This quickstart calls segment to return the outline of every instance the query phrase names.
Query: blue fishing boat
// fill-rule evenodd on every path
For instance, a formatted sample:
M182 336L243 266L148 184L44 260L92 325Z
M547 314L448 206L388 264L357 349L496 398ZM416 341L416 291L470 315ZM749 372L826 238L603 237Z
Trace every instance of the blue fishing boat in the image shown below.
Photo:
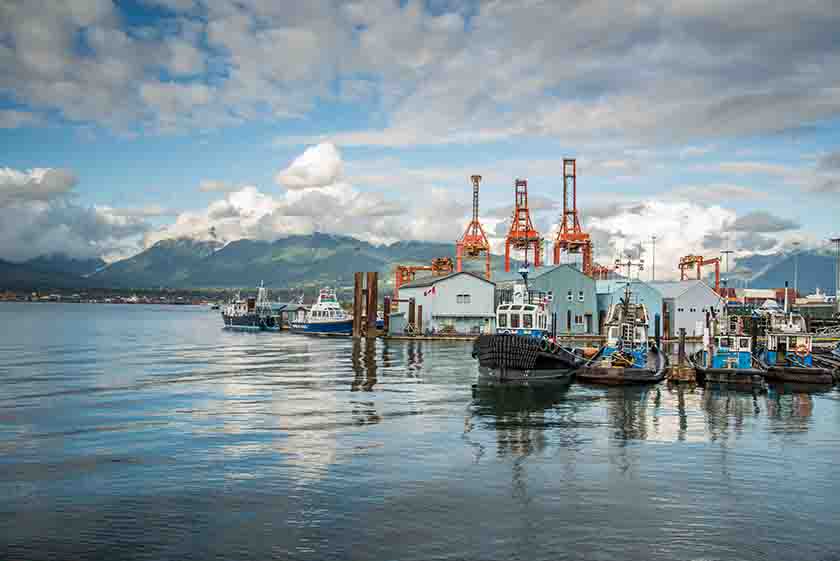
M352 335L353 317L345 312L339 303L334 290L327 288L320 289L318 300L306 314L304 320L291 321L290 330L297 333L343 335Z
M611 304L608 310L605 326L607 336L605 345L576 374L577 378L586 382L606 384L624 384L655 383L664 380L667 361L665 355L654 343L648 340L648 312L644 304L632 302L629 281L625 289L625 296L616 304Z
M766 343L760 351L758 358L762 366L766 371L765 377L770 381L801 383L828 384L834 383L831 370L814 365L813 356L813 335L808 332L805 318L800 314L789 311L788 301L786 297L784 312L775 310L768 312L769 324L766 335Z
M717 316L713 310L707 313L707 325L703 333L703 348L693 355L691 359L699 379L707 383L734 384L743 384L753 386L763 386L765 372L753 355L753 338L744 331L744 317L729 314L725 306L723 312Z

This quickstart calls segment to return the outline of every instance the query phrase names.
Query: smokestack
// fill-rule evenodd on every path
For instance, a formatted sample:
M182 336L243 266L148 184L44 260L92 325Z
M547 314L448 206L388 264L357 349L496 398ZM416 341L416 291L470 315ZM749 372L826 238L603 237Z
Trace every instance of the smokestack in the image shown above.
M787 314L789 311L789 282L787 281L785 282L784 297L784 312Z

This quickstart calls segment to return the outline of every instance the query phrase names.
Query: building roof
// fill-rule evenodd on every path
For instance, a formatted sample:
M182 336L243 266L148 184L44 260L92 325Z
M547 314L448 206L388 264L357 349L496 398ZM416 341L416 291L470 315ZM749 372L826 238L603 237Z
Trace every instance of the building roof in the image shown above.
M600 279L596 280L596 293L601 294L610 294L620 290L623 291L627 281L625 278L616 278L612 279ZM640 286L656 290L656 287L647 282L635 279L630 280L631 288Z
M658 290L664 299L675 299L699 285L706 287L710 291L714 292L711 287L701 280L687 280L685 281L680 281L664 282L658 281L650 283L650 286Z
M467 275L474 278L492 285L496 284L481 276L469 271L462 271L440 276L435 276L431 275L423 277L400 286L400 290L407 288L415 288L428 287L459 275Z
M570 269L583 276L582 270L570 264L561 264L559 265L547 265L536 268L532 268L529 273L529 282L536 280L553 272L559 269ZM512 271L508 272L494 272L494 279L497 284L521 282L522 278L518 271Z

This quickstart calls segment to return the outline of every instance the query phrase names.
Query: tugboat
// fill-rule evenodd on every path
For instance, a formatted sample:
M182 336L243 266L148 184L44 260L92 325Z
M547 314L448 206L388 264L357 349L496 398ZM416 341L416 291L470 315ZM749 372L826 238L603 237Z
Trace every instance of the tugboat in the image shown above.
M343 310L337 299L335 291L329 288L321 288L317 301L308 312L303 321L291 321L290 326L291 332L310 334L351 335L352 331L353 318Z
M549 295L528 290L527 285L528 264L519 270L525 283L515 285L510 301L500 303L496 311L496 333L481 335L475 341L472 355L479 363L479 385L519 384L528 385L541 382L570 383L573 372L583 363L583 359L571 350L558 344L550 335L549 328L550 323L548 309L550 301Z
M831 370L814 365L812 350L813 335L807 332L806 321L801 314L789 312L786 289L785 312L772 311L769 315L769 325L766 335L766 343L759 353L759 361L766 370L765 376L767 380L780 382L820 384L832 384L833 380Z
M744 317L729 314L725 305L721 317L716 316L713 311L707 312L707 326L704 330L703 339L703 348L690 357L699 379L707 383L746 385L763 387L765 371L757 362L753 355L753 338L744 331Z
M634 304L631 300L632 295L629 281L625 289L625 294L618 304L611 304L608 311L605 326L607 333L607 342L576 374L577 378L585 382L605 384L623 384L656 383L665 379L667 360L665 355L654 342L649 342L647 333L649 323L647 310L645 304Z
M266 331L279 330L279 325L272 313L270 305L266 295L266 290L261 282L256 297L241 298L238 293L236 298L225 306L222 311L222 317L226 329Z

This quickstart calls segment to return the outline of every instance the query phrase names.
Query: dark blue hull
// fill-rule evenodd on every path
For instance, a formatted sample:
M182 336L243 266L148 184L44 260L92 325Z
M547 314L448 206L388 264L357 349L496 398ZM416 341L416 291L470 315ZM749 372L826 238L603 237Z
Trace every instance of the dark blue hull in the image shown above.
M343 320L320 322L292 322L290 325L290 330L295 333L312 334L323 334L346 335L351 335L353 322L352 319Z
M222 314L225 329L248 331L279 331L279 327L273 317L269 316L260 316L256 314L252 314L232 316Z

